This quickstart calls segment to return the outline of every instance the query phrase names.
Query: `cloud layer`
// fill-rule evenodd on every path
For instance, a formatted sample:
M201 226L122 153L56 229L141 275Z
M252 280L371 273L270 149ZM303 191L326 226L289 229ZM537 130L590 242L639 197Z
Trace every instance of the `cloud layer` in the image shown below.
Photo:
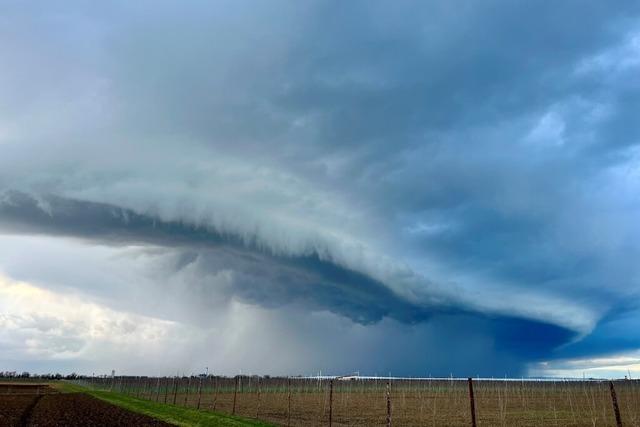
M556 5L497 2L463 6L434 2L271 3L223 2L182 5L161 2L91 6L80 3L39 7L17 2L0 6L0 219L3 281L22 281L44 292L80 293L86 304L100 304L102 317L142 316L190 337L185 347L213 351L212 333L225 343L216 360L223 370L352 369L410 374L498 374L501 368L520 375L532 364L637 350L640 340L621 331L637 320L639 239L637 190L640 128L634 115L640 100L638 5L623 1L614 8L573 2ZM259 332L241 333L247 326L216 315L234 310L255 321L266 346L302 354L287 365L239 357ZM91 359L91 336L73 332L77 345L73 357ZM332 356L321 350L337 336L351 355ZM7 330L20 330L39 314L28 312L6 324ZM97 367L125 363L123 354L104 355ZM403 355L370 355L391 342ZM477 349L479 356L450 356L465 345ZM6 348L23 339L46 339L16 332ZM186 352L171 359L177 365L191 365ZM38 353L42 367L54 356ZM86 265L77 265L88 250L92 254Z

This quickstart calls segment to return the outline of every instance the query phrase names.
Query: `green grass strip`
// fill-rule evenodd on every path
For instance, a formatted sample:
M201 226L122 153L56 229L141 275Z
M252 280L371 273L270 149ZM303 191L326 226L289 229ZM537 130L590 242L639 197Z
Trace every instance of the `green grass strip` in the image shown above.
M86 392L90 390L85 387L68 382L64 381L53 381L49 383L49 385L59 391L64 393L81 392Z
M146 415L175 425L188 427L193 426L210 427L231 427L258 426L269 427L274 425L261 421L217 413L205 410L199 410L145 400L114 392L93 390L65 382L51 384L61 392L82 392L130 411Z

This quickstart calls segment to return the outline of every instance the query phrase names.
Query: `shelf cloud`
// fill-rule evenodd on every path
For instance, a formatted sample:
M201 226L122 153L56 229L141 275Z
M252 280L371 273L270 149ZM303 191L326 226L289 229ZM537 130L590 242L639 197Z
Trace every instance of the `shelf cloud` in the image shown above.
M0 6L0 291L17 302L1 305L1 359L19 369L152 369L155 374L216 364L221 372L298 373L354 371L411 375L518 375L551 373L599 360L625 360L640 344L628 327L638 321L640 233L638 192L640 127L634 113L640 104L640 8L633 2L622 2L614 8L579 2L527 5L500 1L454 7L450 2L272 2L268 4L218 1L177 5L169 2L43 5L11 3ZM112 318L114 328L140 324L123 350L112 350L109 339L89 332ZM163 362L135 365L125 354L148 342L151 349L170 354ZM97 316L88 323L64 314L63 304L79 305ZM57 301L49 311L15 294ZM259 348L269 348L274 357L261 357Z

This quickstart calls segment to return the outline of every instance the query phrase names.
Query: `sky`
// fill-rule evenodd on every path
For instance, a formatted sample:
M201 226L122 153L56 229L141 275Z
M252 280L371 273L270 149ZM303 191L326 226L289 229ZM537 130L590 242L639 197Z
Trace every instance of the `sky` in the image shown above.
M198 1L32 2L0 0L0 370L161 375L200 372L287 375L324 373L414 376L640 376L640 71L640 4L636 2L525 1Z

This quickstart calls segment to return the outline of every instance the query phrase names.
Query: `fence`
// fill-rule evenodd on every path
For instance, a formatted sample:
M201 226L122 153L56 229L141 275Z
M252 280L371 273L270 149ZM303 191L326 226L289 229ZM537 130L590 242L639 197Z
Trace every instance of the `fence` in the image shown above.
M251 376L224 377L214 376L184 377L121 377L78 379L80 384L97 389L117 391L139 398L164 403L250 417L288 426L298 425L311 426L373 425L388 426L477 426L603 426L640 425L640 382L634 380L608 381L541 381L429 379L295 378L274 378Z

